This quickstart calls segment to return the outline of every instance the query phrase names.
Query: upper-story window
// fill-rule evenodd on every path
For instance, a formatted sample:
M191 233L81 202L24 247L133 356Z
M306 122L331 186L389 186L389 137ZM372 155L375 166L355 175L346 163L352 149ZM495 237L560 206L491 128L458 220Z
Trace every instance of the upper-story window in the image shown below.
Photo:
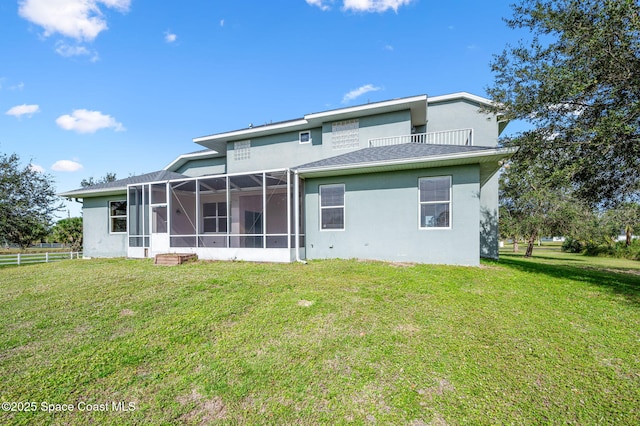
M332 149L340 149L355 148L359 147L359 119L351 119L353 120L348 120L332 123Z
M250 153L251 143L248 139L247 141L239 141L234 143L234 160L238 161L239 160L243 160L250 159Z
M299 143L302 144L307 144L312 142L311 136L311 132L309 131L301 131L303 132L299 132Z
M110 228L111 233L127 233L127 200L122 200L120 201L110 201L109 204Z

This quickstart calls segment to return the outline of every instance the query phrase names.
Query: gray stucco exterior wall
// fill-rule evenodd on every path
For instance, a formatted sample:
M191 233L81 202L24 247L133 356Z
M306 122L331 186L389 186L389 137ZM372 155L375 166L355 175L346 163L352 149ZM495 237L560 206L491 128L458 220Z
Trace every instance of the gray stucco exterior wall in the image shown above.
M217 157L219 158L204 159L192 160L176 170L176 172L191 177L196 177L205 175L224 174L226 173L226 157Z
M479 169L477 165L427 169L396 172L307 179L305 183L305 213L306 259L341 258L355 258L394 261L470 265L478 265L480 249L480 192ZM451 229L419 229L419 201L418 178L431 176L452 176ZM345 230L321 231L319 220L319 186L325 184L345 184Z
M299 131L289 132L250 139L250 158L236 161L234 153L235 142L228 142L227 159L227 173L249 172L259 170L268 170L292 167L368 147L369 140L373 138L411 134L411 117L410 110L357 118L359 122L359 145L346 149L334 149L332 145L332 122L325 122L321 128L306 129L311 132L312 142L304 144L299 143Z
M495 115L480 113L481 105L465 100L454 100L428 104L427 123L427 132L434 132L447 131L455 129L460 129L473 128L473 140L475 146L488 146L493 147L497 146L499 136L498 131L497 117Z
M497 173L481 187L480 208L480 248L481 246L480 256L485 258L498 259L499 255L499 235L498 231L499 207L498 193L499 181L499 174Z
M83 255L86 257L122 257L127 256L127 233L110 233L109 201L114 201L127 200L125 191L121 195L114 195L107 197L98 197L84 198L83 203L83 238Z

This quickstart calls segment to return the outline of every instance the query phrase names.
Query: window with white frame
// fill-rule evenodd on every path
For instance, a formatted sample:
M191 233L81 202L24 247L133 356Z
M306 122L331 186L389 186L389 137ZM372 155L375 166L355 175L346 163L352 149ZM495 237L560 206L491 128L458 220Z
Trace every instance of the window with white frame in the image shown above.
M203 204L203 233L227 233L227 202L212 202Z
M127 233L127 200L122 200L120 201L109 201L109 211L110 233Z
M355 148L359 147L359 119L351 119L353 120L348 120L332 123L332 149L340 149Z
M307 144L312 142L311 136L311 132L309 131L301 131L303 132L299 132L299 143L302 144Z
M248 139L247 141L239 141L234 143L234 160L238 161L239 160L245 160L250 158L250 153L251 143Z
M321 230L345 230L345 184L332 184L330 185L322 185L319 187L320 193L320 216Z
M439 228L451 228L451 176L441 176L439 177L425 177L419 179L419 204L420 228L424 229Z

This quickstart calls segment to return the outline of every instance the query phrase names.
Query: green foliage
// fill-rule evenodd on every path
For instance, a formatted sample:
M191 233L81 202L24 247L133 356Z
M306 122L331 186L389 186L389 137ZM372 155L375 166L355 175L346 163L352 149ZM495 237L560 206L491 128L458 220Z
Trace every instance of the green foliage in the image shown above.
M0 234L6 243L18 244L21 248L25 249L34 242L43 238L47 235L54 213L62 208L55 193L51 177L34 170L29 165L21 168L19 158L16 154L8 155L0 153Z
M565 176L555 170L553 162L536 162L525 156L520 156L518 152L513 160L506 165L500 177L500 232L503 238L513 238L515 242L520 238L524 238L528 242L526 256L531 256L535 241L540 237L547 235L564 235L570 232L584 213L585 209L584 205L574 197L570 186Z
M599 244L591 242L583 243L576 241L582 249L579 251L574 251L574 253L583 253L588 256L603 256L617 258L621 258L633 260L640 260L640 240L635 239L629 244L624 241L620 241L610 244ZM569 249L564 251L571 252ZM565 248L563 244L563 250Z
M73 251L81 251L83 244L83 221L81 217L73 217L75 218L60 219L52 229L53 241L65 244L73 249Z
M109 172L103 177L98 179L94 179L92 176L87 179L82 179L82 180L80 184L82 188L84 188L92 186L98 184L107 183L116 181L116 173Z
M607 214L611 223L612 223L624 232L626 246L631 244L633 235L635 230L640 230L640 203L627 202L619 205L615 208L608 211Z
M575 253L583 252L591 256L600 256L621 257L631 259L637 259L637 242L633 238L634 229L640 229L640 208L637 203L623 203L616 207L601 212L595 211L587 211L568 236L563 245L563 250ZM621 233L625 235L625 241L616 241Z
M575 253L575 254L583 252L585 248L585 244L581 241L577 239L570 237L566 237L564 242L563 242L561 247L562 251L570 253Z
M622 258L635 260L640 261L640 239L634 239L631 243L627 244L625 240L625 242L620 241L615 244L614 249L613 256L618 258Z
M520 138L521 156L540 162L549 161L570 178L579 196L593 204L612 205L638 197L640 192L640 6L636 0L607 1L593 0L522 0L513 6L514 16L506 21L510 28L530 30L531 37L509 46L495 57L491 65L496 78L488 93L496 102L496 108L509 119L522 119L534 124L535 130L524 133L533 137Z

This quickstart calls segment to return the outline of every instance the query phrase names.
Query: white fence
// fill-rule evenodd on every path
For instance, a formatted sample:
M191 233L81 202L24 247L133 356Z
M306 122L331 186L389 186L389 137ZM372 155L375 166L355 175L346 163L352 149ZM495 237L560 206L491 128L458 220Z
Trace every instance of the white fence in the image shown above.
M378 138L369 140L369 147L375 147L410 143L431 144L454 145L473 146L473 129L458 129L454 130L425 133Z
M14 254L0 255L0 266L13 265L23 265L39 263L48 263L62 260L79 259L82 257L82 252L58 252L50 253L40 253L26 254L20 253Z

